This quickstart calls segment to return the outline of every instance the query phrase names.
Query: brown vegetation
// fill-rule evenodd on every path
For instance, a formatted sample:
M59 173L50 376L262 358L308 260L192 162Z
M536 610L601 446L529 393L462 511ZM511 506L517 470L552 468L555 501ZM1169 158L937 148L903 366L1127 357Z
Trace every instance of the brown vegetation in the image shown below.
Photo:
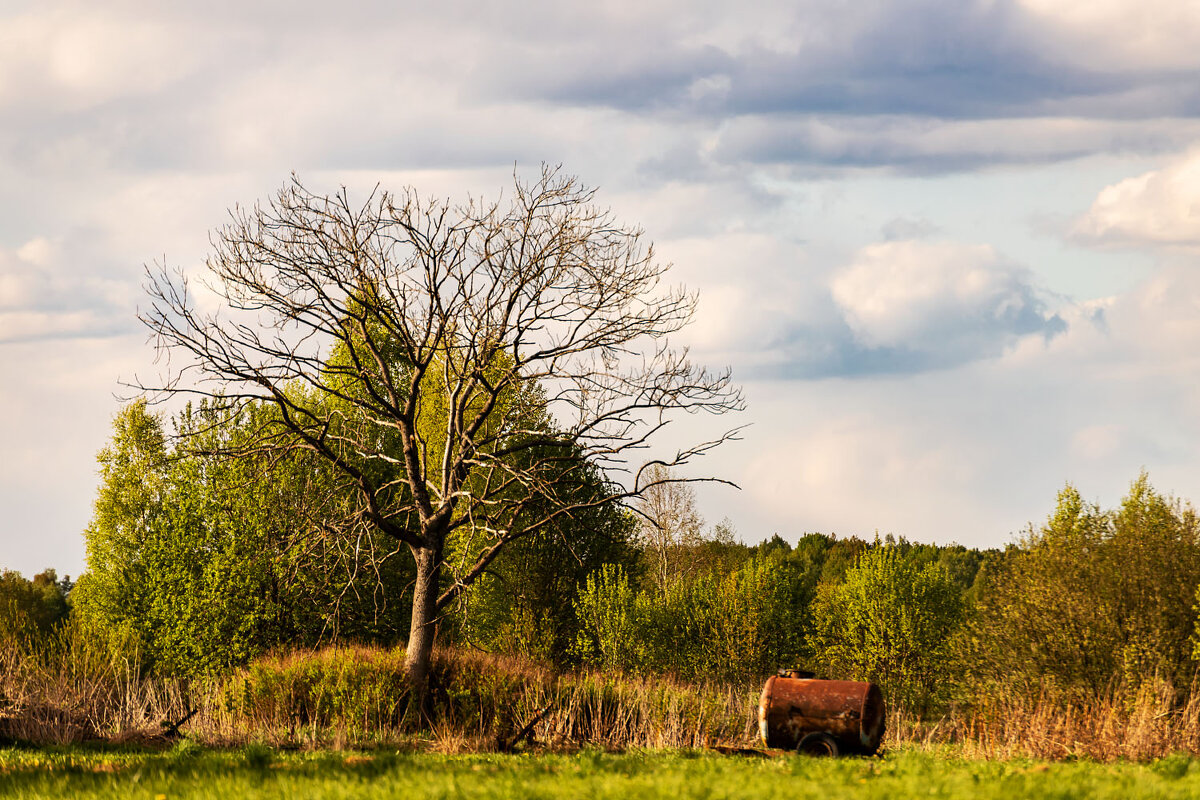
M1067 700L1052 691L1037 695L982 698L968 710L955 709L942 718L931 721L901 714L890 717L888 744L924 746L955 745L962 756L977 758L1029 757L1043 759L1088 758L1105 761L1119 759L1148 760L1179 752L1200 754L1200 686L1193 685L1182 701L1169 683L1146 686L1130 695L1115 691L1089 701Z
M189 681L139 676L135 664L75 658L39 658L10 645L0 655L1 733L9 739L44 744L63 744L95 739L118 741L162 739L170 725L196 710L182 732L213 744L262 741L281 746L367 746L391 744L450 749L508 749L531 741L553 747L698 747L714 741L749 741L755 729L753 688L704 686L591 672L560 673L526 660L458 650L436 650L431 673L431 695L422 719L409 719L403 650L363 647L299 651L261 659L225 679Z
M261 741L277 746L366 747L391 744L441 751L502 750L525 745L567 750L588 744L612 749L757 745L756 686L693 685L678 681L589 672L560 673L530 660L457 650L438 650L433 662L431 701L423 720L407 719L403 651L366 647L298 651L264 658L227 678L193 682L140 676L135 663L102 658L68 626L52 643L26 649L10 642L0 650L0 738L43 744L66 744L89 740L167 742L170 725L196 710L181 732L214 745ZM1177 752L1200 753L1200 686L1194 686L1181 698L1169 683L1160 682L1133 693L1112 692L1092 701L1069 700L1049 689L1035 696L984 697L933 720L892 711L884 748L953 746L962 756L984 758L1042 758L1149 759Z

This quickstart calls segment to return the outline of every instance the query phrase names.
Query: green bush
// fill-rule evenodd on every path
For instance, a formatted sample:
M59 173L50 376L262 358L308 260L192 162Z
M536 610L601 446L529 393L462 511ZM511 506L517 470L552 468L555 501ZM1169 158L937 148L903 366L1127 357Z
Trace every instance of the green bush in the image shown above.
M672 674L682 679L726 683L762 680L781 665L792 665L803 657L809 623L806 585L801 574L782 558L768 556L751 559L729 573L710 572L693 578L677 577L659 591L653 587L637 591L622 568L608 567L589 577L575 605L581 629L573 652L583 663L602 668L644 674Z
M1200 528L1193 508L1154 492L1144 474L1135 481L1119 509L1107 511L1084 501L1075 487L1067 486L1059 495L1057 507L1041 530L1029 532L1019 548L1012 549L987 583L964 641L964 666L979 691L1018 691L1029 695L1049 688L1082 699L1101 697L1118 688L1134 692L1143 684L1166 680L1182 691L1190 686L1196 669L1193 654L1197 593L1200 582Z
M822 584L815 607L817 652L819 663L830 676L879 682L890 702L908 709L926 710L940 699L940 690L947 685L951 651L947 644L962 620L963 604L961 593L942 565L933 562L918 568L895 547L881 544L862 554L841 584Z

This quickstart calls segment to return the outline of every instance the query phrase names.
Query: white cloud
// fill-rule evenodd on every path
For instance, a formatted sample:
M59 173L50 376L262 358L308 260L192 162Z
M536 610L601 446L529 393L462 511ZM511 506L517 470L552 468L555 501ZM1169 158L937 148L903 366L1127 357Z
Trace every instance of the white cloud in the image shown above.
M868 349L885 349L929 354L934 363L953 364L998 355L1025 335L1052 336L1065 328L1061 318L1048 313L1028 270L1003 260L991 246L910 240L885 242L863 248L849 265L833 274L830 284L832 297L841 309L857 343Z
M1089 210L1076 221L1070 235L1076 240L1087 244L1126 246L1200 246L1200 150L1194 150L1163 167L1113 184L1101 190Z
M62 110L81 110L118 98L157 92L187 74L198 63L197 35L171 26L140 9L101 9L89 3L63 3L55 7L46 5L21 15L8 16L0 27L0 110L6 105L53 107Z
M37 237L30 240L20 247L16 252L17 257L21 260L37 266L47 266L55 255L55 245L44 237Z

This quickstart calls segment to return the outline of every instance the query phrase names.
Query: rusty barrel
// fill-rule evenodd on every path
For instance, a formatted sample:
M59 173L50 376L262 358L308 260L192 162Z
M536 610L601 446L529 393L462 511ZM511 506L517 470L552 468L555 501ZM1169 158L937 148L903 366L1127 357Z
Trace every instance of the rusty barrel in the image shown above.
M791 677L782 675L769 678L764 686L759 705L759 724L761 737L766 747L795 749L802 738L808 733L826 733L834 738L843 752L874 754L878 748L885 729L885 704L879 687L873 683L863 682Z

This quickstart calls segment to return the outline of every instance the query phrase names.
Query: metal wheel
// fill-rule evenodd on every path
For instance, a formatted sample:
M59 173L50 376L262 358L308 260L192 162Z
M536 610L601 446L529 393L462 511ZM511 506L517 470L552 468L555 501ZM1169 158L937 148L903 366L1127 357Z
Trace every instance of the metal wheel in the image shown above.
M827 733L821 732L812 732L802 737L797 746L797 752L806 755L822 757L837 757L840 751L837 741Z

